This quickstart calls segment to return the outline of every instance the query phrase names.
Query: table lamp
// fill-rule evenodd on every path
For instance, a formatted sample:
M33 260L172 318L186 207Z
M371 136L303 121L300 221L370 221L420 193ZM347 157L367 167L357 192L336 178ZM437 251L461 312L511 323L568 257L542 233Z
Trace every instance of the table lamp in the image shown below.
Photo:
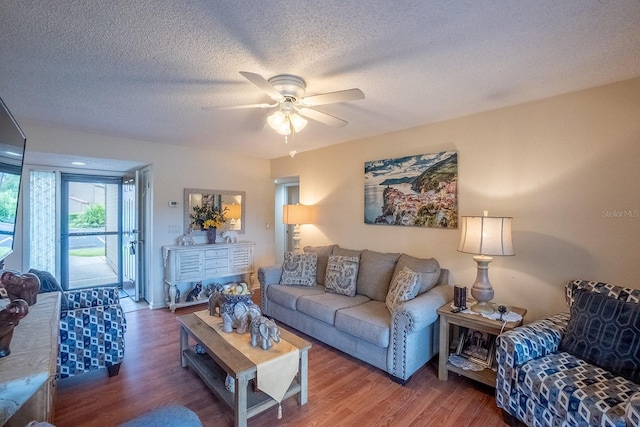
M300 225L305 224L312 224L315 220L315 210L313 206L296 204L297 205L283 205L283 215L282 220L283 224L294 225L293 233L294 253L301 253L302 251L300 241L301 243L300 230Z
M225 216L229 219L230 229L234 230L239 229L238 225L238 221L241 220L241 205L236 203L230 204L223 204L223 210L227 209L225 210Z
M494 312L494 306L490 302L495 294L488 277L489 263L494 259L490 256L509 256L514 255L511 232L512 217L489 217L488 212L484 210L484 216L461 216L461 233L460 242L457 250L466 253L478 254L473 258L477 263L477 277L471 288L471 295L478 302L470 308L475 312L489 314Z

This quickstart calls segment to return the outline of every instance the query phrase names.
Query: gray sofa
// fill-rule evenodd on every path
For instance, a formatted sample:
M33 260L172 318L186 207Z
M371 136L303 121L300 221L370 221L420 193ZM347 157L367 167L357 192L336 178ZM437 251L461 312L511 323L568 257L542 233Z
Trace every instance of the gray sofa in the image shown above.
M264 314L389 373L392 379L403 384L407 382L412 374L437 354L439 342L439 321L436 310L452 298L453 288L447 284L449 271L440 267L435 259L418 259L405 254L343 249L336 245L320 247L304 247L305 253L315 253L317 257L317 269L315 283L311 286L281 284L283 269L281 265L258 268L258 277L261 286L262 310ZM327 266L331 255L358 257L356 296L347 296L329 292L324 287ZM393 279L405 266L419 274L420 290L416 297L400 304L391 313L384 301Z

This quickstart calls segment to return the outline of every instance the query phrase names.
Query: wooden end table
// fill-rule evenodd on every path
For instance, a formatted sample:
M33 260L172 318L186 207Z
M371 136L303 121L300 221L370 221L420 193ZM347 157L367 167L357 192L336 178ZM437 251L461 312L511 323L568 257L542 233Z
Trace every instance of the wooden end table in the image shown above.
M489 368L479 371L465 370L452 364L449 362L451 335L450 325L454 325L487 333L496 336L500 334L501 328L505 331L513 329L522 324L522 320L515 322L508 322L503 326L503 322L486 318L479 314L469 314L460 312L456 313L451 312L452 304L452 300L438 309L437 312L440 316L440 337L438 378L443 381L448 380L448 372L451 371L493 387L496 385L496 372ZM511 311L520 314L523 319L526 314L527 310L519 307L510 307Z
M236 427L246 427L248 419L278 404L277 402L263 392L253 392L250 388L249 381L256 378L257 366L215 331L195 314L191 313L177 318L180 328L180 350L181 364L183 368L190 367L196 372L215 395L233 409ZM299 349L299 364L297 377L287 391L283 400L297 394L299 405L306 405L308 396L308 351L312 344L280 327L280 337ZM199 354L188 347L189 336L205 348L206 354ZM228 391L225 387L225 380L228 373L235 381L235 389L233 393Z

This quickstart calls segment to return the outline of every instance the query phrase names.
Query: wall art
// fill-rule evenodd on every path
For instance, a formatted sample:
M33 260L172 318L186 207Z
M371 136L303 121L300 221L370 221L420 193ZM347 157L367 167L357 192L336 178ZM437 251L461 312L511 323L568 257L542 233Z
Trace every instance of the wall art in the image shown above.
M458 175L458 155L456 151L444 152L365 162L364 166L365 224L410 226L454 229L458 227L457 185Z

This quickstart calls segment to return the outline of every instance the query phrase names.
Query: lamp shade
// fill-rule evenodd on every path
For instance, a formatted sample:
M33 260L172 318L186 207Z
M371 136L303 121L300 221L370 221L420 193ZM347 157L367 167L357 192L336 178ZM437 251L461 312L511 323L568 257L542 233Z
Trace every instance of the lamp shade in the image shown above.
M232 204L223 204L223 209L227 209L226 210L225 216L231 219L237 219L235 220L241 219L241 205L239 204L234 203Z
M283 218L282 220L283 224L312 224L315 220L315 210L313 206L303 205L283 205Z
M468 253L492 256L510 256L515 254L513 246L511 233L512 227L512 217L465 216L461 218L461 233L458 251Z

